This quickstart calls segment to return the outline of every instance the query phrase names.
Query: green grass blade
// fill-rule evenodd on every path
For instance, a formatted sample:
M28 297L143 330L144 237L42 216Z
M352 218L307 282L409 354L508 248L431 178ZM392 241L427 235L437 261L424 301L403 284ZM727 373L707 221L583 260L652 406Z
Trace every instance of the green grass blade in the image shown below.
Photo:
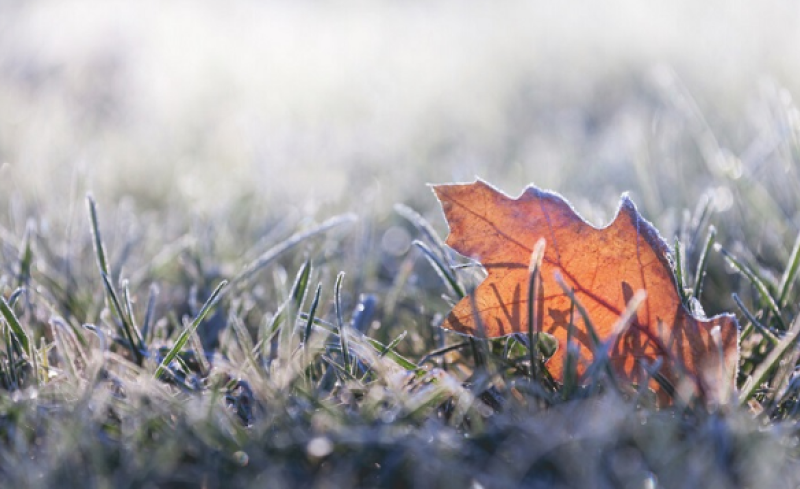
M348 340L348 335L344 321L343 316L341 300L341 287L344 276L344 272L339 272L336 279L334 289L334 304L340 341L344 366L349 372L351 367L351 359Z
M13 308L19 299L26 290L25 288L21 287L20 287L15 290L12 293L9 297L8 301L7 302L11 308Z
M468 347L470 346L470 341L465 341L457 344L446 346L432 351L428 353L419 360L419 365L422 365L427 362L436 357L444 355L449 352Z
M416 240L412 243L419 248L424 254L442 280L459 299L465 297L466 294L463 288L458 281L453 272L452 268L443 263L441 257L435 253L423 242Z
M136 323L133 308L128 280L123 280L122 286L125 314L132 331L134 338L137 343L138 348L144 350L142 334Z
M277 358L278 350L278 335L282 328L287 313L286 309L288 302L284 300L281 304L266 326L263 330L263 335L260 339L256 347L256 351L263 351L266 345L269 345L268 355L265 358L262 352L262 359L266 359L265 363L268 367Z
M132 327L126 317L120 301L113 287L107 274L101 272L101 274L109 303L115 315L120 322L123 335L129 343L129 347L138 365L142 365L144 359L140 343L137 339Z
M407 335L407 331L404 331L399 335L387 345L379 352L379 356L385 356L388 352L393 351L396 347Z
M315 321L316 312L320 299L322 284L318 284L308 312L306 322L304 335L303 339L305 348L308 348L309 342L313 329L314 319Z
M293 343L298 317L305 299L310 276L312 269L311 263L307 260L301 267L296 276L289 294L283 305L282 312L283 316L278 335L272 343L270 352L271 358L281 358L281 364L287 364L293 352L294 348ZM273 350L276 350L273 355Z
M156 370L154 376L156 379L160 378L164 371L177 356L187 342L191 333L196 330L209 311L215 304L220 296L221 292L228 282L222 281L212 293L195 318L182 332L171 349L168 352Z
M798 234L789 258L788 266L784 272L778 289L778 304L780 308L785 308L788 298L788 296L800 268L800 234Z
M483 321L478 312L479 310L476 300L476 295L474 292L467 295L473 312L473 318L475 322L475 335L468 338L470 343L476 368L486 368L488 364L485 353L486 331Z
M787 326L783 319L779 308L774 298L770 292L767 286L751 269L722 247L718 245L715 247L735 269L744 275L756 288L762 298L766 303L771 312L774 314L776 320L779 324L781 330L786 332Z
M99 225L96 203L91 195L87 195L87 201L94 246L97 262L106 292L107 301L122 326L123 333L129 343L134 358L138 365L142 365L144 358L141 348L142 348L141 337L134 329L124 307L112 285L110 277L107 257L100 230Z
M686 294L684 256L685 254L682 243L676 237L674 246L675 268L675 275L678 286L678 291L683 303L687 303L688 298Z
M28 285L30 280L33 260L32 239L34 228L33 220L29 220L27 224L24 236L19 259L19 270L17 279L18 287L23 287Z
M742 389L740 397L740 404L745 404L755 393L767 379L772 371L778 367L785 353L795 346L797 341L800 336L800 316L793 321L789 331L772 350L763 361L760 362Z
M19 378L17 374L17 370L14 366L17 362L17 356L19 353L19 341L15 341L14 335L12 329L9 327L3 327L2 329L4 342L5 344L7 362L0 362L0 367L7 367L5 374L4 374L7 378L11 388L19 387Z
M145 348L149 345L153 328L152 329L153 318L155 311L156 300L160 290L156 284L151 284L149 291L145 315L141 330L143 345Z
M410 360L397 353L394 349L399 342L406 336L402 333L398 338L389 345L385 346L379 341L369 337L366 337L367 342L377 350L379 351L379 356L383 357L384 356L393 360L404 369L411 371L416 371L420 368Z
M567 334L566 348L567 350L564 356L564 363L563 367L564 377L562 393L563 399L569 399L577 386L578 382L577 365L579 358L579 351L574 343L574 337L575 329L574 320L575 302L571 300L570 305L569 320ZM572 291L574 297L574 288Z
M310 260L306 260L296 276L291 292L290 296L293 303L295 311L300 311L306 296L310 276L313 268Z
M695 281L693 293L693 297L700 300L703 289L703 285L706 273L707 261L708 256L715 242L716 236L716 230L712 225L709 230L698 261L695 273Z
M754 328L756 329L773 345L777 344L779 340L775 335L755 317L744 304L736 293L732 293L732 297L734 301ZM747 330L740 336L743 340L749 335Z
M5 320L11 331L28 357L32 358L33 353L31 349L30 337L29 336L11 308L2 295L0 295L0 312Z
M393 207L397 213L411 223L414 227L418 229L425 238L432 244L437 247L440 252L444 255L444 250L442 246L442 241L438 234L430 223L420 214L413 209L403 204L397 204Z
M344 381L358 381L358 379L350 372L349 368L344 367L340 365L331 358L325 355L322 355L322 360L326 363L333 368L334 372Z
M109 273L107 258L99 226L95 199L90 195L86 196L89 213L94 246L97 262L101 273L108 275Z

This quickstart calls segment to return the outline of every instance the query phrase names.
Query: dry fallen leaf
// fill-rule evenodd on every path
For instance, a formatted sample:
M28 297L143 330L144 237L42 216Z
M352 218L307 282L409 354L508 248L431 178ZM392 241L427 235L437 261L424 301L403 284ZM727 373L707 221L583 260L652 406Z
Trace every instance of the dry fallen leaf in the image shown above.
M473 292L474 298L464 297L454 308L443 324L445 328L472 335L481 335L480 327L489 338L528 331L529 266L534 245L542 238L546 244L540 272L541 286L534 301L536 329L554 335L560 346L546 366L556 380L562 380L564 359L572 300L558 282L558 276L585 309L601 341L609 339L626 307L638 291L645 291L646 297L609 352L612 366L620 377L639 384L646 379L639 360L652 362L661 357L665 361L660 371L676 388L691 385L695 393L715 402L724 402L733 388L738 356L738 328L735 316L724 314L708 319L695 318L682 304L668 259L669 248L652 225L641 216L628 198L623 195L616 218L606 228L598 229L584 221L561 196L530 186L515 200L480 180L469 184L435 185L433 189L441 203L450 228L446 244L463 255L479 260L487 272L487 277ZM593 344L583 320L576 311L573 317L574 340L580 348L581 358L591 361L593 354ZM665 392L652 380L651 385L663 399ZM585 362L578 367L579 375L585 370Z

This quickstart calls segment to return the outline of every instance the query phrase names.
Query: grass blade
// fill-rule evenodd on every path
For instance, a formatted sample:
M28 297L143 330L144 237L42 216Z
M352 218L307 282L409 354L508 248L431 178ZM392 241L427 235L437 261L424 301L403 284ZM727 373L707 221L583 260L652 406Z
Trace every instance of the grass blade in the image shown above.
M310 260L306 260L297 275L290 294L291 299L294 305L294 310L298 311L301 309L306 296L310 276L313 268L311 264Z
M715 242L716 236L716 230L712 225L709 229L701 254L698 260L697 267L695 273L695 282L694 286L693 297L699 300L702 293L704 280L706 275L707 261L708 256Z
M544 239L540 238L535 245L531 255L529 267L529 273L528 294L527 299L529 355L531 372L532 379L538 378L538 341L539 337L538 333L537 326L541 327L541 319L538 314L543 313L543 301L539 300L541 292L543 293L540 276L540 272L546 244ZM537 333L535 338L533 333Z
M385 356L388 352L393 351L396 347L407 335L407 331L404 331L399 335L387 345L379 352L379 356L381 357Z
M29 336L21 324L13 311L2 295L0 295L0 312L8 325L11 331L28 357L31 358L33 354Z
M273 361L277 359L278 349L278 335L281 330L286 314L286 306L289 302L283 301L262 332L262 336L256 346L256 351L262 351L268 343L269 347L268 355L264 357L263 353L261 357L266 359L266 366L270 366Z
M124 300L123 304L125 312L125 315L131 328L134 338L137 342L140 349L144 349L142 335L136 323L133 308L128 280L124 280L122 284L123 298Z
M432 351L428 353L418 361L420 366L436 357L445 355L446 353L460 349L470 346L470 341L465 341L457 344L446 346Z
M577 364L579 357L579 349L574 343L574 338L575 330L574 319L575 303L572 299L570 303L569 321L568 325L566 347L567 351L564 357L564 364L563 368L564 374L564 379L562 392L563 394L563 399L568 399L572 394L578 383ZM574 288L572 291L574 297Z
M368 343L378 351L380 357L387 357L393 360L404 369L411 371L415 371L420 370L418 366L408 359L397 353L394 349L399 342L405 337L405 334L401 334L398 338L387 346L385 346L377 340L369 337L365 337Z
M752 314L744 304L736 293L732 293L732 297L734 301L754 328L757 329L773 346L779 342L778 338ZM750 327L742 333L741 338L744 339L748 337L751 329Z
M396 212L408 221L421 232L424 237L432 244L436 246L441 255L445 255L445 251L442 245L442 241L430 223L421 215L413 209L403 204L396 204L394 208Z
M301 267L296 276L289 294L283 306L283 311L284 319L281 323L279 334L271 344L271 348L270 355L274 358L280 358L281 364L287 365L295 347L292 345L297 324L297 320L305 298L312 268L310 261L307 260ZM273 355L273 349L277 351Z
M151 284L149 291L148 300L144 319L141 330L142 340L145 347L150 343L150 337L151 337L153 317L155 312L155 305L159 290L158 286L155 284Z
M210 310L215 304L220 296L221 291L229 283L223 280L212 293L195 318L184 330L180 335L173 346L168 352L156 370L154 378L158 379L168 367L188 341L190 333L194 332Z
M344 368L350 371L351 363L351 358L349 349L348 336L343 318L341 299L341 287L345 272L339 272L336 279L334 289L334 304L342 353Z
M688 299L686 292L685 279L685 271L684 258L685 252L682 243L676 237L674 246L675 268L675 274L678 285L678 290L681 300L684 304L687 303Z
M137 364L141 366L144 360L141 336L131 323L129 293L125 291L126 304L129 308L127 314L111 282L106 253L99 226L96 203L91 195L86 195L94 246L97 262L106 292L107 302L121 324L123 334L129 343L129 347Z
M754 285L772 313L774 314L776 320L779 324L781 330L786 332L787 326L782 317L781 313L775 300L769 290L767 286L748 266L741 262L729 252L717 244L714 248L722 253L726 259L735 269L741 273Z
M419 248L424 254L442 280L450 289L458 299L463 298L466 294L463 288L458 281L453 272L452 268L443 263L441 258L435 253L424 243L418 240L416 240L412 243Z
M104 284L108 301L114 313L120 322L123 335L129 343L129 347L138 365L142 365L144 358L141 348L141 339L134 332L132 327L126 317L120 301L113 287L107 274L101 272L101 276Z
M742 388L740 399L740 404L745 404L755 393L767 379L772 371L778 367L785 353L794 347L800 335L800 316L792 322L791 328L787 333L766 357L757 367Z
M484 350L486 339L486 332L484 324L479 312L479 309L476 300L476 295L473 290L468 296L473 314L475 325L476 334L468 338L469 342L470 342L476 369L486 368L488 364Z
M98 218L95 199L90 195L86 196L90 218L91 228L93 238L93 242L99 269L100 269L101 273L108 275L109 274L108 263L106 257L106 253L102 239L98 221Z
M30 282L33 258L32 242L32 238L34 231L34 225L31 219L27 223L20 254L19 261L19 270L17 279L18 287L26 287Z
M798 272L800 269L800 234L798 234L789 258L789 264L783 274L778 290L779 291L778 304L780 308L784 308L788 299L788 295L791 289Z
M313 298L311 304L309 311L307 315L307 319L305 327L305 331L303 339L305 348L308 348L309 341L313 330L313 326L320 298L322 283L318 284Z
M9 297L9 298L7 302L10 307L13 308L18 300L22 295L22 294L26 292L26 288L20 287L15 290L12 293Z

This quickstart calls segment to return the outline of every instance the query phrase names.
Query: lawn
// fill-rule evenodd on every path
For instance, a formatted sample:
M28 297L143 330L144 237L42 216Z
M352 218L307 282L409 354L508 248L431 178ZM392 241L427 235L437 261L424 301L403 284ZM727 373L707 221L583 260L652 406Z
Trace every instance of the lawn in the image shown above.
M512 1L500 11L479 2L341 4L235 2L230 4L91 2L0 4L0 487L667 487L796 487L800 484L798 338L800 331L800 132L797 6L775 0L758 7L678 4L652 12L629 0L572 9ZM628 386L600 364L575 385L552 381L547 368L532 368L527 333L491 339L466 337L440 328L454 304L484 279L487 271L443 244L449 227L430 185L483 178L515 197L530 183L562 194L588 222L600 227L612 221L625 191L670 245L670 264L682 284L680 295L697 314L735 313L741 334L736 393L722 405L676 395L660 405L644 385Z

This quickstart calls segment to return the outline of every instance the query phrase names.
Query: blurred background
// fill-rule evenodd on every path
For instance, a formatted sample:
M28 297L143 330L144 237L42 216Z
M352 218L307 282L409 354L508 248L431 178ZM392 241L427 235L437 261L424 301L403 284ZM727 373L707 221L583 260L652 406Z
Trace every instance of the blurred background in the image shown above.
M320 221L338 212L354 212L378 223L374 242L390 255L406 251L412 232L392 227L392 206L403 202L427 216L444 235L446 228L427 184L483 178L515 196L530 182L562 193L593 223L604 224L613 216L621 192L628 190L644 215L655 223L668 240L694 226L715 223L726 246L742 242L755 260L778 265L788 254L798 229L798 116L792 99L800 94L800 5L794 1L643 3L631 0L563 3L508 1L501 8L491 2L378 2L146 1L0 2L0 206L3 225L20 236L29 217L38 218L40 231L66 235L73 220L87 234L82 197L90 190L111 219L120 205L131 216L154 216L163 244L186 231L172 221L207 219L224 225L289 216ZM704 222L697 216L710 209L712 216Z

